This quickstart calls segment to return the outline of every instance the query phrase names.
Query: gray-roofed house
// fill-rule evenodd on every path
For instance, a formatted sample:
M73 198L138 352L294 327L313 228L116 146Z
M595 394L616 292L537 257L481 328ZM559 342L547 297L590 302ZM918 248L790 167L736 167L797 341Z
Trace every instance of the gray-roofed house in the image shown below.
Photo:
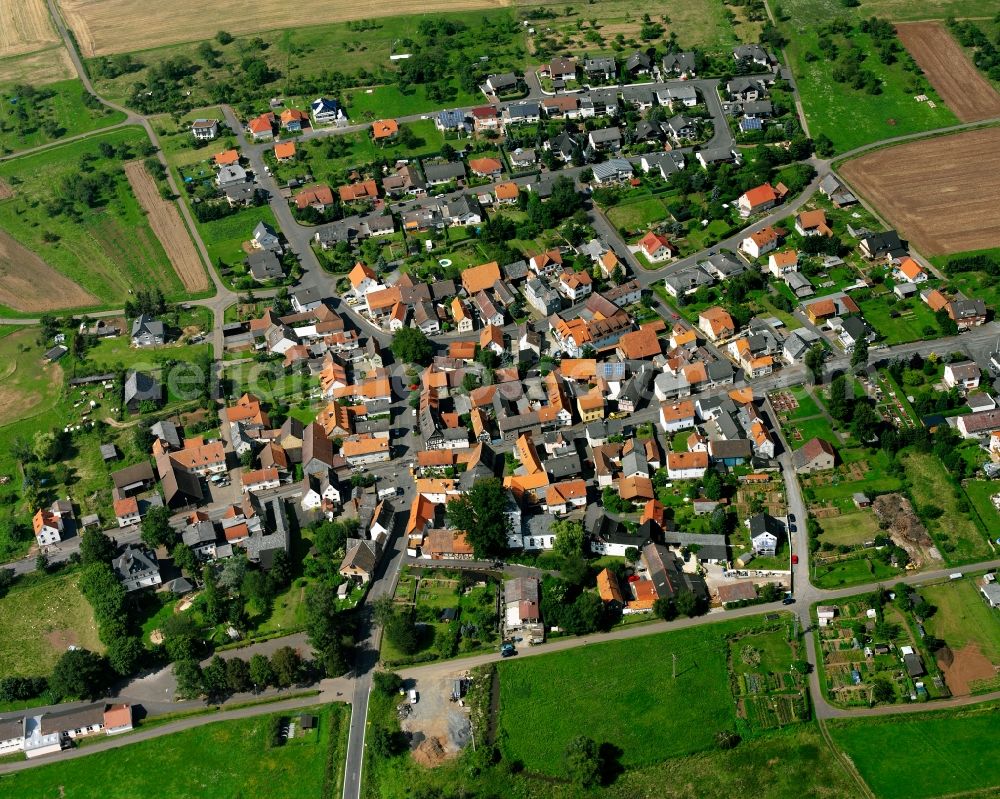
M743 44L732 48L733 56L736 61L747 61L764 66L770 66L771 62L771 57L759 44Z
M424 163L423 169L426 180L428 186L433 186L442 185L451 182L457 182L465 179L465 168L462 162L458 161L456 162L432 163Z
M621 131L616 125L611 127L594 130L589 133L588 140L589 146L595 150L614 151L620 149L622 141Z
M123 397L123 404L131 412L138 411L142 403L147 401L158 403L162 400L162 388L158 381L150 375L131 369L127 374L124 386Z
M253 246L258 249L270 250L280 255L282 251L282 247L280 239L275 231L266 223L261 220L254 229L251 239Z
M598 77L609 80L615 76L617 68L616 62L613 57L597 57L585 59L583 68L586 75L591 78Z
M541 114L541 107L539 103L534 101L525 101L527 102L515 103L510 105L505 108L502 113L505 123L510 124L530 123L539 121Z
M628 160L620 158L611 158L606 161L594 164L592 170L595 182L599 184L613 183L625 181L631 179L634 173L634 169Z
M465 113L459 110L444 110L435 115L435 126L441 131L458 130L464 127L465 121Z
M128 545L121 554L112 561L112 566L119 581L127 592L130 592L159 585L162 581L156 557L152 552L147 552L140 548Z
M256 281L261 282L272 280L280 280L284 275L282 263L272 250L255 250L247 255L246 261L251 275Z
M142 314L133 321L131 332L131 344L136 347L145 347L161 345L165 342L165 329L162 322L146 314Z
M489 75L485 82L490 91L497 94L514 91L518 85L518 77L512 72Z
M708 595L707 588L702 578L682 571L678 561L672 552L661 544L651 543L642 548L641 558L658 598L672 599L682 590L689 590L702 600L706 599Z
M667 53L663 58L661 63L662 69L665 73L685 75L691 77L696 76L696 58L694 52L679 52L677 53Z
M659 171L661 177L665 180L669 179L671 175L683 169L685 161L683 155L678 152L663 152L643 155L640 161L641 166L644 172L648 173L655 170Z
M637 50L628 58L625 64L625 69L628 74L632 76L648 73L652 67L652 61L648 55L644 52Z
M759 513L750 517L747 521L754 554L759 557L774 557L783 534L783 530L781 524L769 514Z
M696 158L703 167L708 167L709 165L734 161L739 162L739 158L736 152L730 147L717 147L700 150L696 153Z

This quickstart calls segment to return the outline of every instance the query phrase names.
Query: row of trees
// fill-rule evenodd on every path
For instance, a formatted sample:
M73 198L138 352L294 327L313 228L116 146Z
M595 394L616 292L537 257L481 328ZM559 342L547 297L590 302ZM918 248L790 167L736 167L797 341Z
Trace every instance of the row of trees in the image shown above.
M225 659L216 654L204 668L194 658L185 658L174 663L173 672L177 680L177 692L181 697L192 699L205 695L211 701L221 701L235 693L257 692L269 687L287 688L297 683L312 679L314 675L311 664L304 662L295 649L285 646L276 650L269 659L261 654L255 654L248 660L237 657Z

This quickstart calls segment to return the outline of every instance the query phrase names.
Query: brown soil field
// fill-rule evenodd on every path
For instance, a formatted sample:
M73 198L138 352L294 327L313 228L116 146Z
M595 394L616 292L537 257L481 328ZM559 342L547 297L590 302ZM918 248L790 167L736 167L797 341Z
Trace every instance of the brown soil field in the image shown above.
M393 3L346 3L342 0L313 0L301 3L291 3L280 0L257 0L253 4L240 0L218 0L214 3L205 3L200 0L179 0L165 4L150 3L145 0L59 0L64 18L75 34L83 55L90 56L136 51L160 46L209 39L221 28L234 35L368 18L450 11L489 9L512 5L511 0L399 0Z
M47 49L16 57L0 59L0 83L12 83L25 82L35 84L45 84L67 79L75 76L66 49L57 43Z
M949 664L946 659L938 659L938 666L944 671L946 683L954 696L966 696L971 694L970 683L977 680L992 679L996 674L996 670L992 663L980 650L978 645L971 644L955 652Z
M919 65L936 91L962 122L971 122L1000 116L1000 95L977 69L945 27L938 22L917 22L897 25L896 30L901 41Z
M983 167L1000 162L1000 129L992 128L929 139L882 149L844 163L839 169L840 175L916 248L926 257L993 247L1000 241L1000 206L995 199L1000 193L1000 170Z
M19 311L28 312L41 312L60 309L84 307L98 304L97 298L57 271L38 256L24 247L0 229L0 304Z
M204 266L177 208L176 203L161 198L155 181L140 161L130 161L125 166L125 171L133 191L146 214L151 228L161 243L176 272L188 292L199 292L210 287Z
M12 0L0 3L0 57L4 57L34 52L45 48L59 40L50 19L46 0Z
M0 179L0 200L11 199L14 195L14 191L7 183Z

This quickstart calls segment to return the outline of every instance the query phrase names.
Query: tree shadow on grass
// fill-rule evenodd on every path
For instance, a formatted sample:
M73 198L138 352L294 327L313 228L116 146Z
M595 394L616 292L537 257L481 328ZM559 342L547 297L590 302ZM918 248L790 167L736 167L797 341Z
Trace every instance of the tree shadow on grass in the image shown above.
M613 784L617 779L625 770L621 763L621 758L624 753L621 748L611 743L605 742L600 745L599 752L601 763L601 785L605 786Z

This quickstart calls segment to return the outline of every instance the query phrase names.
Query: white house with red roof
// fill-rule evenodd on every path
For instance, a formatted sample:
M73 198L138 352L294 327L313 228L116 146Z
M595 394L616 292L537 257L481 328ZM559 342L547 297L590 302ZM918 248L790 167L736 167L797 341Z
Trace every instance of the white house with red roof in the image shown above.
M666 236L650 231L638 243L639 250L652 262L659 262L664 261L678 254L678 250L669 240Z

